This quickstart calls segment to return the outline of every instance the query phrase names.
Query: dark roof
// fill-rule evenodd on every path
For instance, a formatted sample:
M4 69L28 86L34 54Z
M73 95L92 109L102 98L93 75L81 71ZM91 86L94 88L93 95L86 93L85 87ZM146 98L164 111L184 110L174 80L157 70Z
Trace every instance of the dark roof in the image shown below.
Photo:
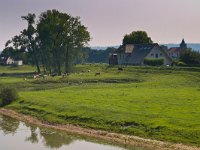
M143 60L150 52L157 44L136 44L138 45L134 45L134 47L133 52L129 55L127 57L127 63L129 63L140 64Z
M155 46L158 46L158 44L134 44L133 49L131 54L130 52L126 58L126 62L129 63L139 64L143 61L144 57L146 57ZM114 52L119 53L126 53L126 46L124 45L122 46L121 46Z
M181 44L186 44L184 39L183 38Z
M169 52L176 53L174 52L179 52L180 48L178 47L172 47L167 51Z
M186 44L184 39L182 39L182 41L180 45L180 48L187 48L187 44Z

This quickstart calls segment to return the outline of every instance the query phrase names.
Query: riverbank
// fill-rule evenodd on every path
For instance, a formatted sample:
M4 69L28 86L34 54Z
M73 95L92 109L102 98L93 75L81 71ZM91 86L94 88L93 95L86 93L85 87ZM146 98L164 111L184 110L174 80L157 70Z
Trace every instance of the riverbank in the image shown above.
M171 143L154 140L141 138L136 136L131 136L115 133L111 133L106 131L96 130L85 128L79 126L69 125L71 124L64 125L54 124L47 122L41 121L33 117L26 115L21 114L9 109L1 108L0 110L0 114L25 122L36 125L53 129L64 131L70 133L82 135L113 142L120 144L138 147L141 147L154 150L200 150L200 148L189 146L188 146L181 144L173 144Z

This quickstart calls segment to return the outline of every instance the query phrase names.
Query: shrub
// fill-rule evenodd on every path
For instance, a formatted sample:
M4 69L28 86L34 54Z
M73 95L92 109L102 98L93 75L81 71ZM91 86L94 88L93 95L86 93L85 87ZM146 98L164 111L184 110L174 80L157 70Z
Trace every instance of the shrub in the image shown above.
M154 66L160 66L164 64L164 59L154 58L146 58L145 57L144 62L145 65Z
M8 87L2 87L0 90L0 106L4 106L10 104L10 103L18 98L18 94L16 90L16 89Z

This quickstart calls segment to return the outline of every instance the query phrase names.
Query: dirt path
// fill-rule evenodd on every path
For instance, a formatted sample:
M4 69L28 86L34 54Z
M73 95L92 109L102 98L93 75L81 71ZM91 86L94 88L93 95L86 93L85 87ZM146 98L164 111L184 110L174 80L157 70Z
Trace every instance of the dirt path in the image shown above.
M92 137L109 141L116 142L121 144L125 144L130 145L136 147L141 147L154 150L200 150L200 148L188 146L181 144L171 144L167 142L158 141L156 140L146 139L134 136L130 136L116 133L112 133L104 131L84 128L78 126L70 125L59 125L51 124L46 122L42 122L39 120L30 116L20 114L12 110L1 108L0 110L0 114L11 117L15 119L29 123L36 125L54 129L61 130L70 133L82 135Z

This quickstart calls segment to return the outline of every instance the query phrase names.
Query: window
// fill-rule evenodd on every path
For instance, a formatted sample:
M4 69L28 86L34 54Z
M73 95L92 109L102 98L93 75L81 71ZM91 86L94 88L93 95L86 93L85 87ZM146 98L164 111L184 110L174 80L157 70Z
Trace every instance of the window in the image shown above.
M152 56L154 56L153 52L151 55Z
M162 53L160 53L160 56L162 56Z
M156 54L155 57L158 58L158 54Z

